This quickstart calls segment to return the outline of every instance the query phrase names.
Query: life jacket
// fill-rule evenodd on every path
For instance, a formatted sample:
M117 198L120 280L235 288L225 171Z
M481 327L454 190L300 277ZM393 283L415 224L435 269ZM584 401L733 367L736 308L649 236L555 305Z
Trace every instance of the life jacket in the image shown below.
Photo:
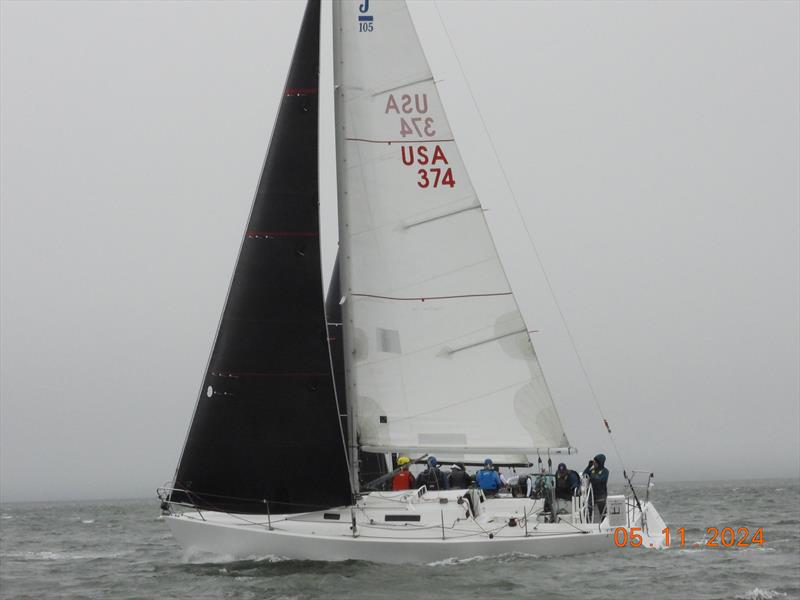
M476 482L481 489L488 490L497 490L500 486L499 477L495 471L483 469L476 473Z
M414 484L414 477L408 470L402 470L393 476L392 483L392 491L399 491L411 489Z

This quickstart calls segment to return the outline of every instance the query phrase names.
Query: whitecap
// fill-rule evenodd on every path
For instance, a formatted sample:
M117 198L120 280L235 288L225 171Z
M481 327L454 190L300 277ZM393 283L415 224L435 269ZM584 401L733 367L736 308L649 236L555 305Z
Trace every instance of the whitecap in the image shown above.
M184 561L191 564L219 564L242 561L267 562L273 563L293 560L287 557L275 555L249 555L245 557L239 557L228 554L219 554L196 550L185 553L183 557Z
M82 520L80 521L84 524L91 524L95 522L95 519L84 519L86 520Z
M284 556L274 555L270 555L260 556L250 555L244 560L248 560L258 562L264 562L275 563L289 561L293 559Z
M478 555L473 557L461 559L454 557L447 558L442 560L427 563L427 566L447 566L463 564L476 561L481 561L490 558L489 556Z
M1 516L0 514L0 519L2 519L7 520L12 519L15 517L12 515L2 514Z
M766 589L754 588L754 589L742 595L736 596L736 598L743 600L774 600L772 599L787 597L787 594L773 590Z
M485 555L481 555L465 558L460 558L452 557L434 562L426 563L427 566L448 566L464 564L472 562L477 562L487 560L496 560L500 562L507 562L519 558L539 558L539 555L519 552L512 552L489 556Z

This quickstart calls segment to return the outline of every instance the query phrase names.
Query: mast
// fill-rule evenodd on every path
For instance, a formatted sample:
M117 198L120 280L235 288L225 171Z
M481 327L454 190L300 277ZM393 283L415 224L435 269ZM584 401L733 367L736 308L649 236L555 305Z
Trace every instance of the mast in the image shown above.
M274 129L192 422L178 466L171 500L210 510L263 514L294 513L349 504L352 497L334 387L323 298L319 236L318 185L318 107L320 0L308 0Z
M328 290L325 306L328 328L328 336L331 355L337 400L341 419L342 428L347 440L352 439L353 431L352 421L349 419L345 375L342 333L343 334L340 279L340 258L337 254ZM359 479L359 483L372 481L389 472L385 454L371 453L362 451L356 442L356 471Z
M345 150L343 136L339 135L344 119L343 95L340 90L344 52L342 46L342 25L341 21L342 3L334 0L332 8L334 82L335 132L337 179L337 191L339 215L339 231L340 249L336 263L338 279L337 287L342 295L340 305L342 340L344 352L344 386L347 410L347 449L350 468L350 482L354 494L358 494L360 490L357 414L356 389L352 374L352 318L346 305L346 299L351 288L345 275L348 270L351 257L349 252L343 250L341 243L347 236L348 224L344 217L342 209L344 196L346 192L345 179L347 166L343 159ZM340 259L348 266L341 268ZM368 6L368 0L364 4Z

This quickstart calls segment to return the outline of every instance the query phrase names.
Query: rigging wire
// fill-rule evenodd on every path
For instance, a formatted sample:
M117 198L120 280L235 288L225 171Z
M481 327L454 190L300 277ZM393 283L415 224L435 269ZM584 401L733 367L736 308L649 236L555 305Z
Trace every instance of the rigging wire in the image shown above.
M433 4L452 53L456 60L458 67L489 143L495 159L516 209L518 217L524 229L538 264L540 268L548 290L553 300L566 333L595 405L602 420L616 455L625 474L626 470L623 459L615 441L610 427L600 404L599 399L577 347L575 340L556 295L554 289L535 242L527 224L523 217L520 205L501 160L469 81L439 8L437 0L433 0Z

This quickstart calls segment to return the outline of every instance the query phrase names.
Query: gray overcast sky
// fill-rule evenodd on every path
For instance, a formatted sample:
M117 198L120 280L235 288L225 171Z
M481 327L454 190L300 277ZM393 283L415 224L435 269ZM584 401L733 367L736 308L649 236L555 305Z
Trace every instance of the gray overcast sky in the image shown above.
M516 211L433 4L413 3L411 7L462 150L529 326L570 440L582 453L569 461L580 468L591 453L606 451L612 471L620 471L521 222L527 223L627 466L652 468L661 479L799 476L800 396L800 166L800 4L796 2L541 3L444 0L438 5L522 211ZM2 183L2 311L0 359L0 497L4 500L143 496L171 477L182 446L262 162L304 5L300 2L31 2L1 2L2 35ZM324 266L330 272L337 242L330 92L322 111L322 203ZM330 89L330 25L325 21L322 89Z

